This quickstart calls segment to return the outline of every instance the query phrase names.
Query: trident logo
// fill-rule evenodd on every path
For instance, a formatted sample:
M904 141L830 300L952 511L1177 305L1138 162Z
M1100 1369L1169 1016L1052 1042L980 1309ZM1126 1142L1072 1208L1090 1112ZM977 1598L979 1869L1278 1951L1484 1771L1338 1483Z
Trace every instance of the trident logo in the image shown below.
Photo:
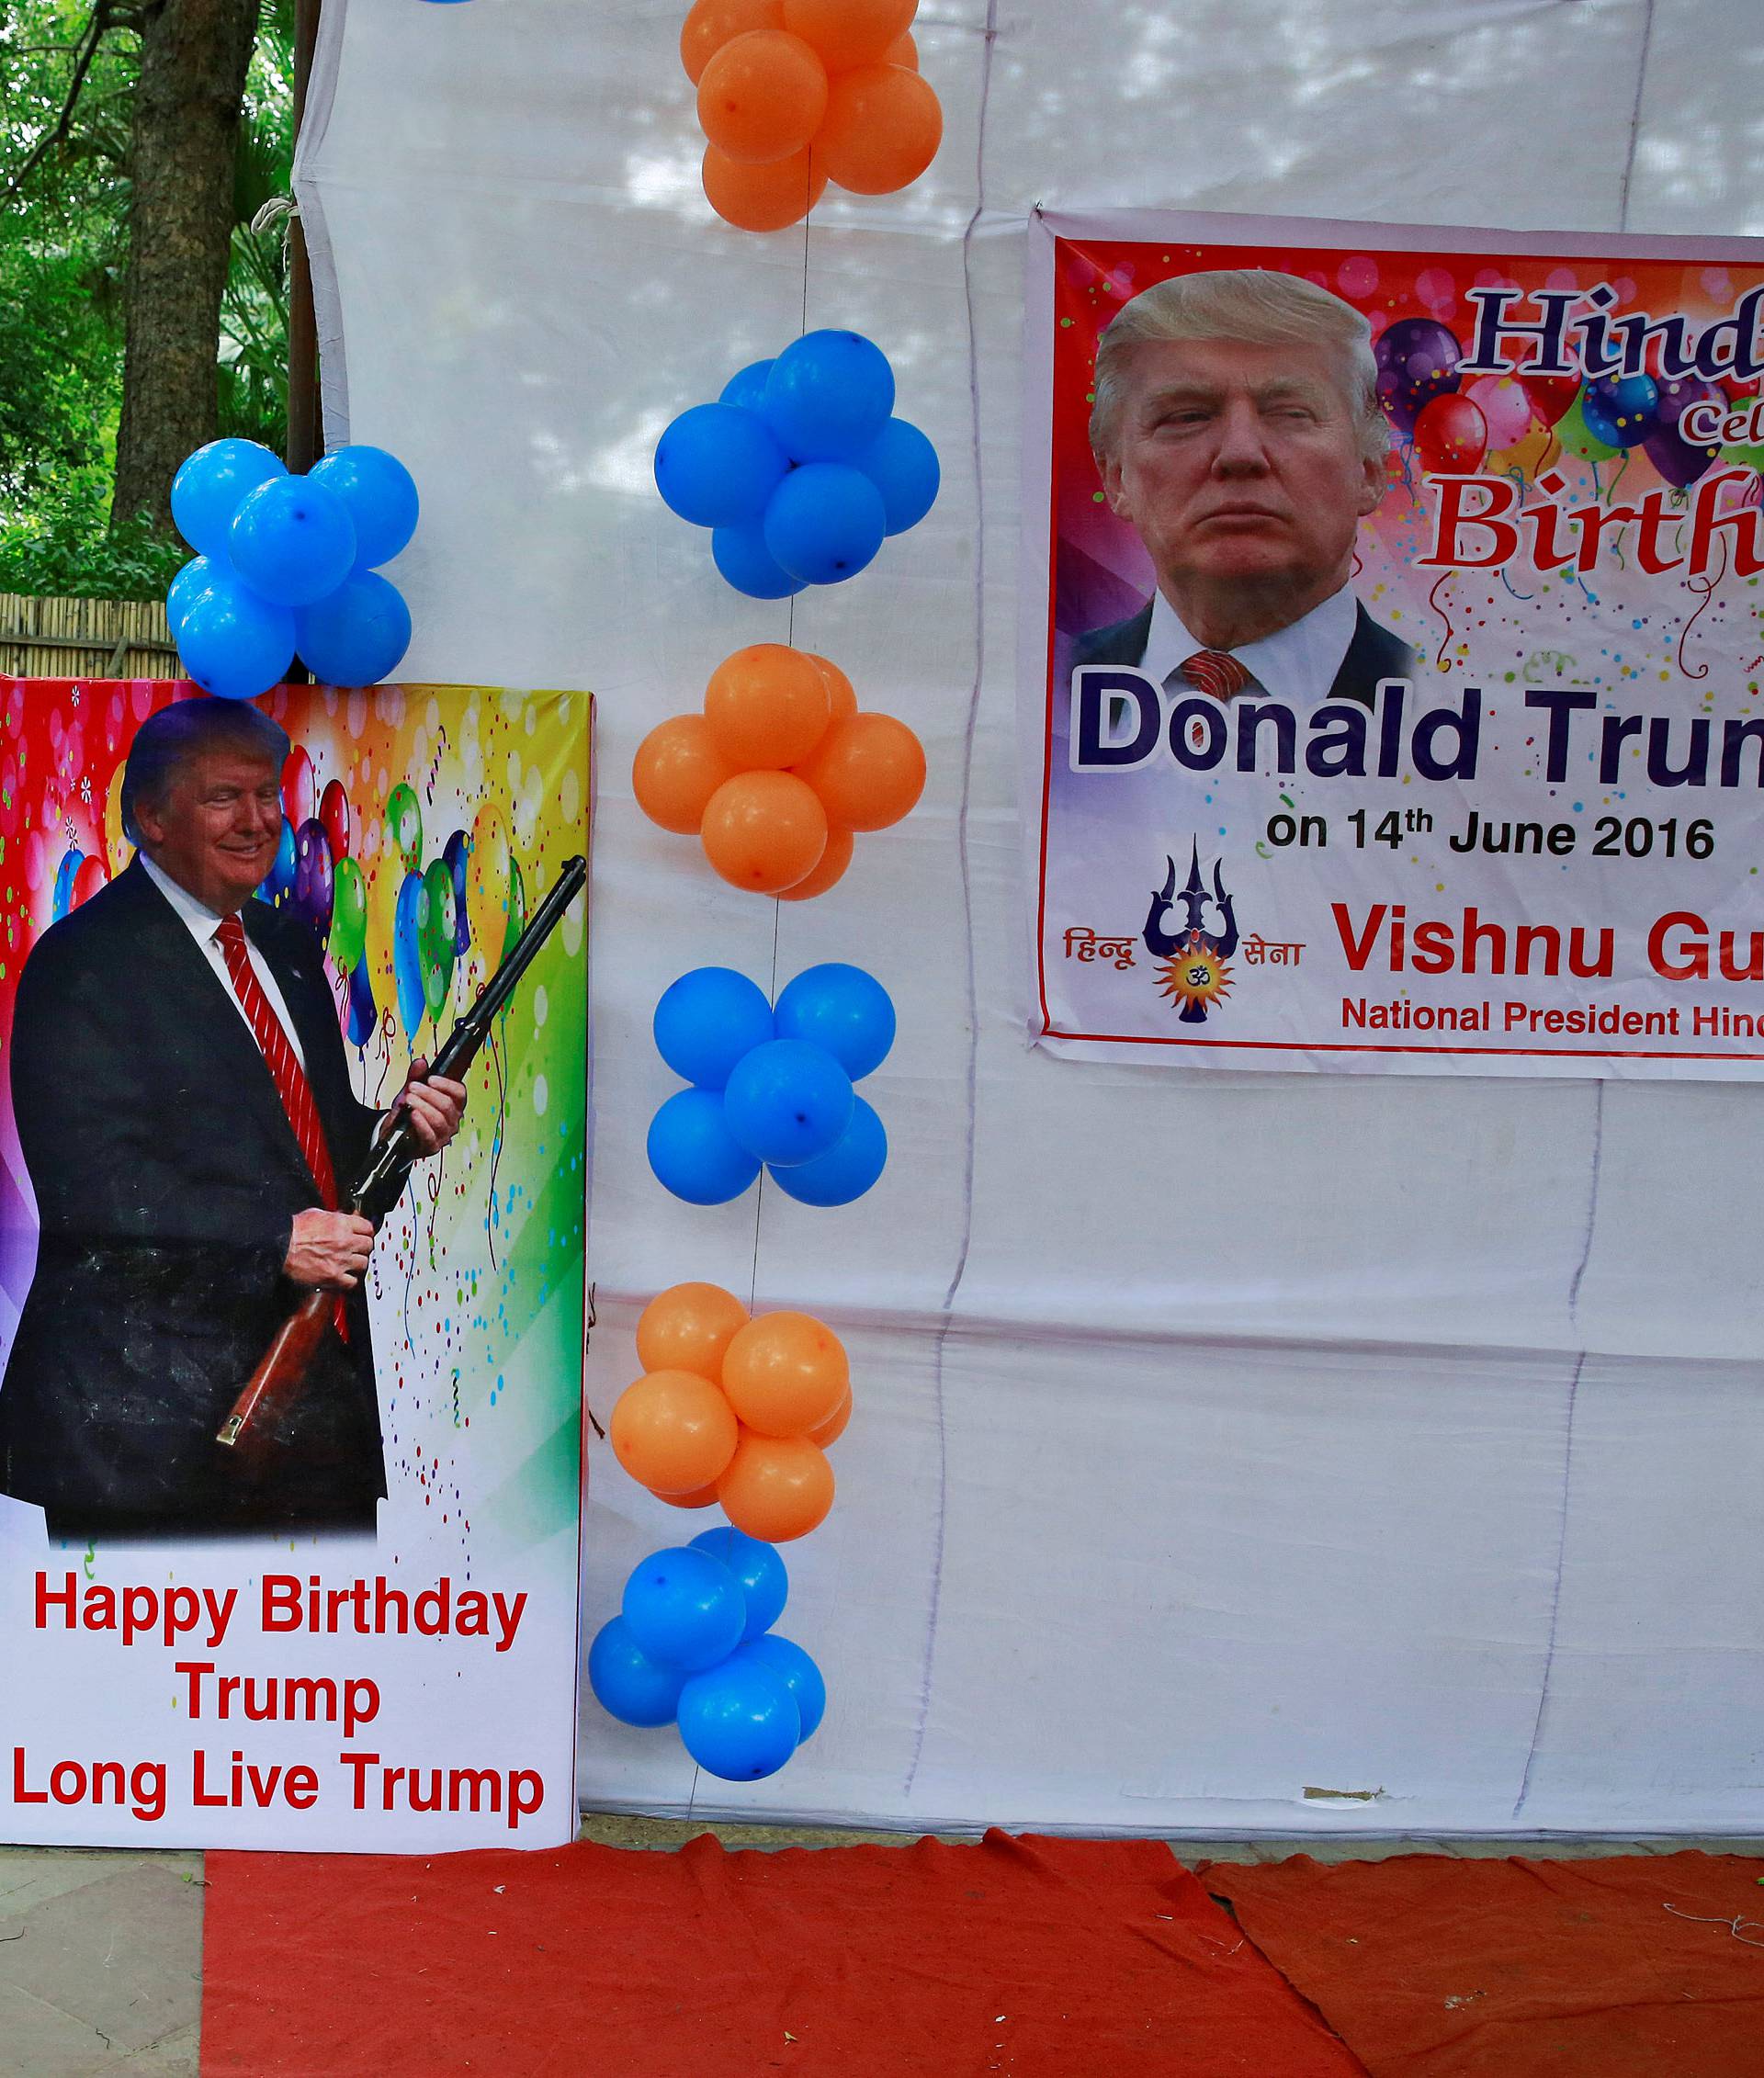
M1231 898L1223 887L1221 863L1216 860L1210 893L1201 873L1197 839L1192 848L1190 876L1179 891L1173 857L1167 857L1168 875L1162 887L1153 895L1144 932L1144 943L1159 961L1159 989L1181 1005L1180 1022L1204 1022L1210 1011L1230 989L1230 976L1225 963L1239 943ZM1208 907L1216 911L1216 928L1206 929Z

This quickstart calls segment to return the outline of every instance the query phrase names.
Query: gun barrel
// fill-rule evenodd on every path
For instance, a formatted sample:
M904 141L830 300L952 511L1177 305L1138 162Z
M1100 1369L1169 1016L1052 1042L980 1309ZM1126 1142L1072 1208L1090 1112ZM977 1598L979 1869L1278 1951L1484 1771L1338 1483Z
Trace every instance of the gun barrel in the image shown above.
M531 960L535 957L573 898L587 883L587 864L579 854L566 861L553 884L527 922L506 958L484 986L467 1018L486 1023L511 998Z

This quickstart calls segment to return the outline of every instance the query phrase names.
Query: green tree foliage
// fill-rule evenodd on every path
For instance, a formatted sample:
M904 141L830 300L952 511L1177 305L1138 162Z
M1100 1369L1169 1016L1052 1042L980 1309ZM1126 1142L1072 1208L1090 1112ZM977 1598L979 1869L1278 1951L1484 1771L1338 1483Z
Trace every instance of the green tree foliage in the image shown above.
M128 256L129 143L139 40L130 8L102 0L0 0L0 590L51 595L156 597L189 551L135 521L110 528L109 507L123 359L122 287ZM292 144L292 0L267 0L248 85L235 178L232 261L215 356L220 430L282 449L285 443L287 306L284 220L254 233L249 224L266 201L289 192Z

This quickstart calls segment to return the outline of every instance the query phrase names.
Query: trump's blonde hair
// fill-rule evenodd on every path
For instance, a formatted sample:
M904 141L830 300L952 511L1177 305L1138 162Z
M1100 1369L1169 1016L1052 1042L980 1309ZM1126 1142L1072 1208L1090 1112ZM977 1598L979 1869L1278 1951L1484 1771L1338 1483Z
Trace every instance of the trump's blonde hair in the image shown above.
M1124 305L1099 338L1089 436L1099 459L1112 453L1125 392L1125 365L1134 348L1147 343L1216 340L1251 344L1320 346L1331 351L1340 370L1341 386L1359 430L1361 452L1367 460L1382 461L1389 447L1388 427L1375 391L1378 375L1367 318L1340 297L1297 276L1274 270L1246 268L1210 271L1175 277L1147 288Z

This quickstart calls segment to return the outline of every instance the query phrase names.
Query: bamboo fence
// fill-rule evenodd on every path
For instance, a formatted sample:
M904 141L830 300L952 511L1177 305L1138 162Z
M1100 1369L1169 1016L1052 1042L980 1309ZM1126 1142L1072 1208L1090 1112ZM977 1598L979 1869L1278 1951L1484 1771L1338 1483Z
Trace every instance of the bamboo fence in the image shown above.
M42 598L0 593L0 676L62 678L175 677L180 674L163 603L70 598Z

